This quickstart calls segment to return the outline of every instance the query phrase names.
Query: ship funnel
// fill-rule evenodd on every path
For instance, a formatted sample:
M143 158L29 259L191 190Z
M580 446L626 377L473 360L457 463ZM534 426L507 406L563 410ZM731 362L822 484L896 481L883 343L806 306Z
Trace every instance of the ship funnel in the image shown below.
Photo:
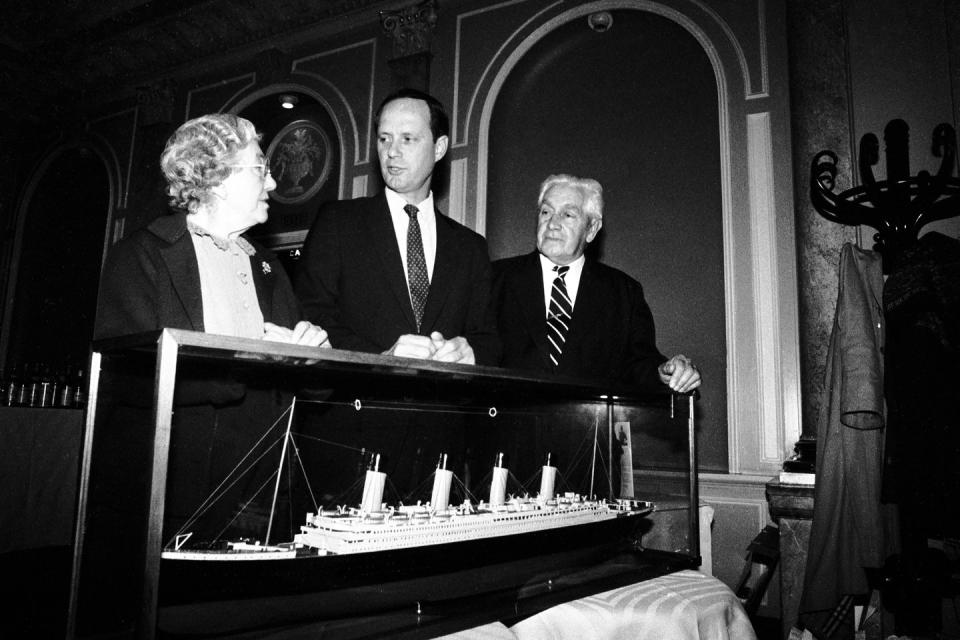
M503 453L498 454L496 466L492 469L492 479L489 500L490 506L499 506L504 504L505 500L507 478L508 476L508 469L502 467Z
M540 491L539 496L539 500L544 503L555 497L555 483L557 468L550 465L550 457L548 453L546 464L542 467Z
M367 513L375 512L381 510L382 500L385 484L386 474L378 471L380 455L376 454L374 461L373 469L366 471L366 474L361 505L361 511Z
M438 512L446 510L449 505L449 497L452 480L453 472L446 469L446 465L447 455L443 454L436 470L435 475L431 498L431 504L434 512Z

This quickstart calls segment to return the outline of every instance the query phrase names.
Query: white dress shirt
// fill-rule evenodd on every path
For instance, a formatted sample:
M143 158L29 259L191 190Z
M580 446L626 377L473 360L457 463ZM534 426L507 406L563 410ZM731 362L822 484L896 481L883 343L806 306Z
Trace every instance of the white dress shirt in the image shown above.
M564 278L565 286L573 308L575 307L579 285L585 260L585 256L580 256L578 259L568 265L570 268ZM549 316L549 310L553 281L557 277L557 273L553 268L560 265L555 265L550 259L539 253L542 274L545 306L545 317Z
M435 261L437 243L436 220L432 190L425 200L416 205L419 211L417 218L419 222L428 277L431 282ZM404 198L389 188L385 188L385 193L396 237L406 280L407 268L407 234L410 221L409 215L404 211L404 206L408 204Z

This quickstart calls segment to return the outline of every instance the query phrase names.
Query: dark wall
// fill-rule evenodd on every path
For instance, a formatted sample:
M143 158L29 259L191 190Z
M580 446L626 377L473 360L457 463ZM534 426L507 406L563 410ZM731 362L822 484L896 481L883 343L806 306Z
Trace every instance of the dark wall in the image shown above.
M10 333L8 363L41 363L58 370L66 365L85 367L92 332L104 238L104 232L109 206L109 184L103 162L87 149L73 148L59 155L49 165L37 184L25 217Z
M114 218L123 217L125 226L122 237L129 237L135 230L148 224L156 218L169 212L166 190L167 185L160 169L160 159L167 140L180 123L161 122L138 128L133 149L134 159L131 165L130 191L125 208L114 213Z
M487 232L492 259L528 252L534 248L536 199L541 180L551 173L568 173L598 179L604 187L605 204L604 225L597 247L600 259L640 280L657 322L659 347L667 356L681 352L693 357L707 379L698 409L704 470L726 470L726 360L720 160L716 81L706 53L690 34L674 22L644 11L613 11L614 26L604 34L592 31L582 17L555 29L528 51L511 73L498 98L491 123Z

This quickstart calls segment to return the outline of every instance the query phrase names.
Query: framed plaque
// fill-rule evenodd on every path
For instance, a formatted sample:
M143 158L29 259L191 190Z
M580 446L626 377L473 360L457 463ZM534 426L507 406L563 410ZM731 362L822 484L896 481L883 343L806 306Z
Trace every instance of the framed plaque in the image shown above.
M268 195L271 199L284 204L298 204L306 202L321 188L328 178L331 170L333 149L328 135L319 125L309 120L304 119L291 122L282 128L269 144L267 151L267 162L278 187Z

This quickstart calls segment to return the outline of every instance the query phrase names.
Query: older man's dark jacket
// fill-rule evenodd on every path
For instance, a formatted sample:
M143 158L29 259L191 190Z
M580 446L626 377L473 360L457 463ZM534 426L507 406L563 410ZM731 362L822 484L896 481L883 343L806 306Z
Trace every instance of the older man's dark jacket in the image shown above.
M534 252L494 262L494 306L503 349L502 366L544 373L580 377L606 383L657 388L662 387L656 368L667 359L656 349L654 323L640 284L623 272L589 259L584 264L569 331L559 366L554 370L548 356L545 303L539 253Z

